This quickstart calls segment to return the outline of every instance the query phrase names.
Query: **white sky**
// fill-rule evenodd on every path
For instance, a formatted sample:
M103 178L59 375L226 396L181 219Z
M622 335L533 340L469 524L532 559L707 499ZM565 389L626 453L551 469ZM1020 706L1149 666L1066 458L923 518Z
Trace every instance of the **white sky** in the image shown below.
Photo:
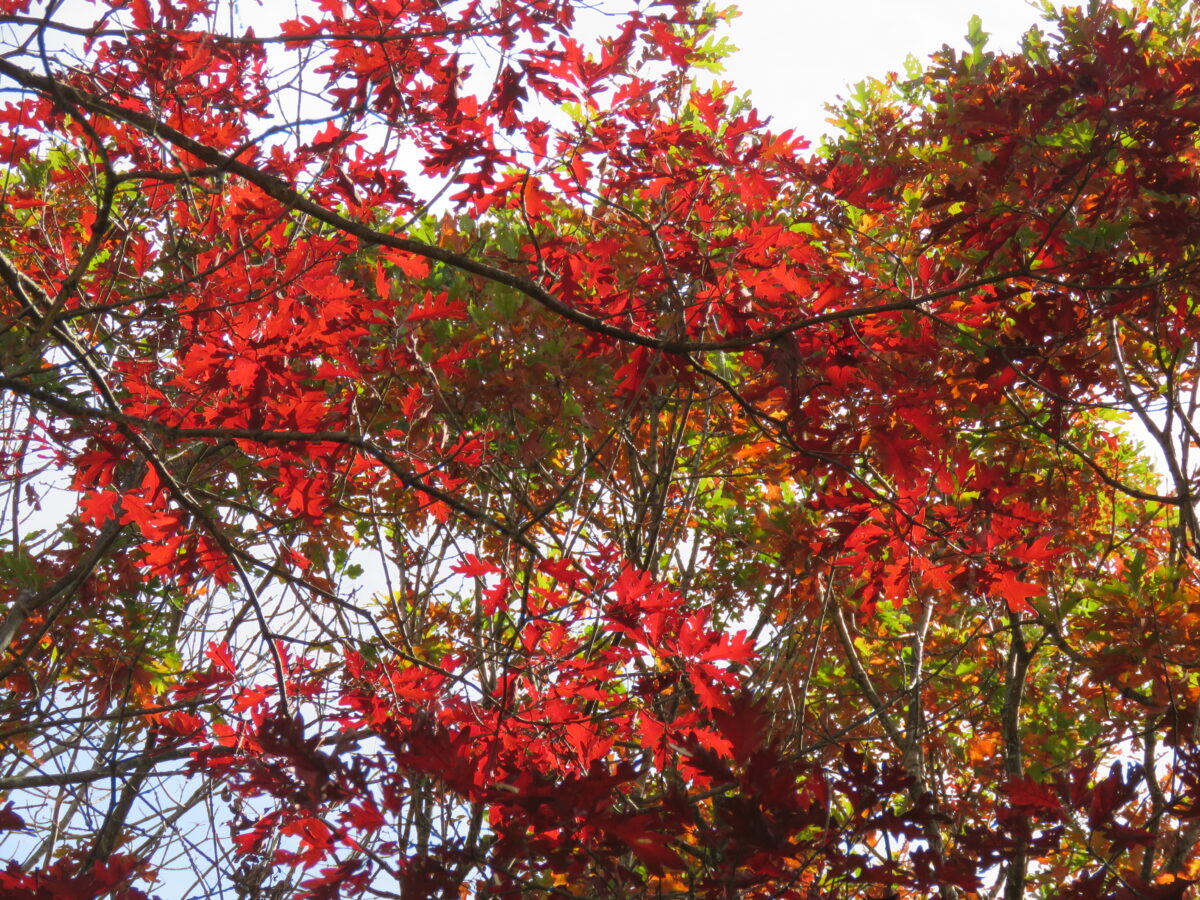
M758 110L773 117L775 130L794 129L817 144L819 136L829 130L823 105L846 93L846 87L871 76L881 76L890 71L903 72L903 62L910 53L922 61L944 44L966 48L967 21L975 13L982 18L984 31L991 34L987 49L1011 51L1019 48L1021 34L1042 20L1028 0L737 0L743 14L729 28L731 40L741 51L728 61L723 78L731 80L739 91L750 89Z

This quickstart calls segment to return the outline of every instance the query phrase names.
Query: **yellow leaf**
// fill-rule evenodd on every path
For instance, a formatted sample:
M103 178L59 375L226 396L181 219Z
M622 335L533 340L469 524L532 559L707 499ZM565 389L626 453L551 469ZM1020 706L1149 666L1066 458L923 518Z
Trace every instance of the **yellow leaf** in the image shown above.
M995 758L998 742L994 737L979 736L968 741L967 752L969 762L976 765L985 763Z

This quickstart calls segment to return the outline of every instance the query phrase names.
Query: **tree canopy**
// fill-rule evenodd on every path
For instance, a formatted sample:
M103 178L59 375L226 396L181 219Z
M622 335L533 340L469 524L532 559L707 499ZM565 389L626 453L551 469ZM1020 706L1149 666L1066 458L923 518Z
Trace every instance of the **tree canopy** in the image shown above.
M1200 344L1200 9L1182 0L1046 9L1017 54L992 53L975 19L964 46L861 86L832 112L838 135L814 144L769 122L721 75L732 11L682 0L323 0L255 10L228 0L0 0L0 651L0 895L16 899L333 898L1185 898L1200 875Z

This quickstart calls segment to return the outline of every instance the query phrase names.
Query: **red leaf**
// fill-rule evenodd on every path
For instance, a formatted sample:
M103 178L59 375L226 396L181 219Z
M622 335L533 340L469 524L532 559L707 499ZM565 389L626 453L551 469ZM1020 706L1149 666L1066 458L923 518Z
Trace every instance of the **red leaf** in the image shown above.
M1025 810L1035 813L1039 812L1058 813L1062 811L1060 800L1052 787L1038 783L1030 778L1012 779L1000 788L1008 797L1011 805L1014 809Z
M495 615L506 607L509 594L512 588L512 582L507 578L503 578L497 585L484 591L482 605L483 614L489 616Z
M1037 584L1019 581L1011 572L1003 572L992 581L992 590L1006 601L1008 610L1013 613L1034 612L1034 608L1029 604L1028 598L1042 596L1046 593L1043 588Z
M626 844L638 859L656 874L661 874L664 868L680 869L686 868L686 864L678 854L668 846L667 838L649 828L654 820L648 813L619 821L606 822L603 826L605 830Z
M227 642L220 643L210 642L205 652L206 657L220 669L233 676L237 673L236 664Z
M423 302L413 307L407 318L408 323L429 320L465 320L469 317L466 303L461 300L451 300L449 294L445 292L434 295L427 291Z
M721 710L728 711L730 707L728 699L723 692L710 681L706 674L699 670L704 667L689 667L687 671L688 678L699 701L704 708L711 710Z
M385 819L372 800L368 799L361 803L350 805L346 813L342 817L347 824L356 829L368 831L376 831L384 826Z
M587 578L570 559L546 559L538 563L538 570L550 575L558 581L570 585L574 585Z
M98 492L88 492L79 500L80 520L85 523L102 526L114 518L120 501L120 495L111 491L102 491Z
M396 250L389 250L382 254L404 274L414 280L424 278L429 274L431 266L428 260L421 256Z
M17 813L13 811L14 804L11 800L2 808L0 808L0 831L15 831L24 829L26 825L25 821Z
M240 713L259 706L265 702L275 691L275 687L264 685L256 685L239 691L234 702L234 711Z
M716 645L706 650L699 656L699 660L707 662L722 660L740 664L752 662L756 655L755 647L746 630L741 630L733 635L721 634L718 639Z
M483 577L490 574L495 574L501 571L497 566L489 562L481 560L473 554L466 553L460 562L453 566L450 571L470 577Z

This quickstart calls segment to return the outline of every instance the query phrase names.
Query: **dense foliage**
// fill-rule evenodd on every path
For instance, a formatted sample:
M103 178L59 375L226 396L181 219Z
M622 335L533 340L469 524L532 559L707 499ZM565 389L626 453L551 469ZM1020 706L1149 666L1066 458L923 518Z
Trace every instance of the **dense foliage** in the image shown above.
M1200 874L1200 432L1200 252L1200 13L1182 0L1054 11L1013 56L989 53L976 20L964 52L947 49L903 76L865 82L835 114L841 134L818 148L769 126L720 74L728 12L672 0L322 0L282 13L211 0L0 1L0 388L3 399L0 663L0 895L21 900L170 897L1184 898Z

